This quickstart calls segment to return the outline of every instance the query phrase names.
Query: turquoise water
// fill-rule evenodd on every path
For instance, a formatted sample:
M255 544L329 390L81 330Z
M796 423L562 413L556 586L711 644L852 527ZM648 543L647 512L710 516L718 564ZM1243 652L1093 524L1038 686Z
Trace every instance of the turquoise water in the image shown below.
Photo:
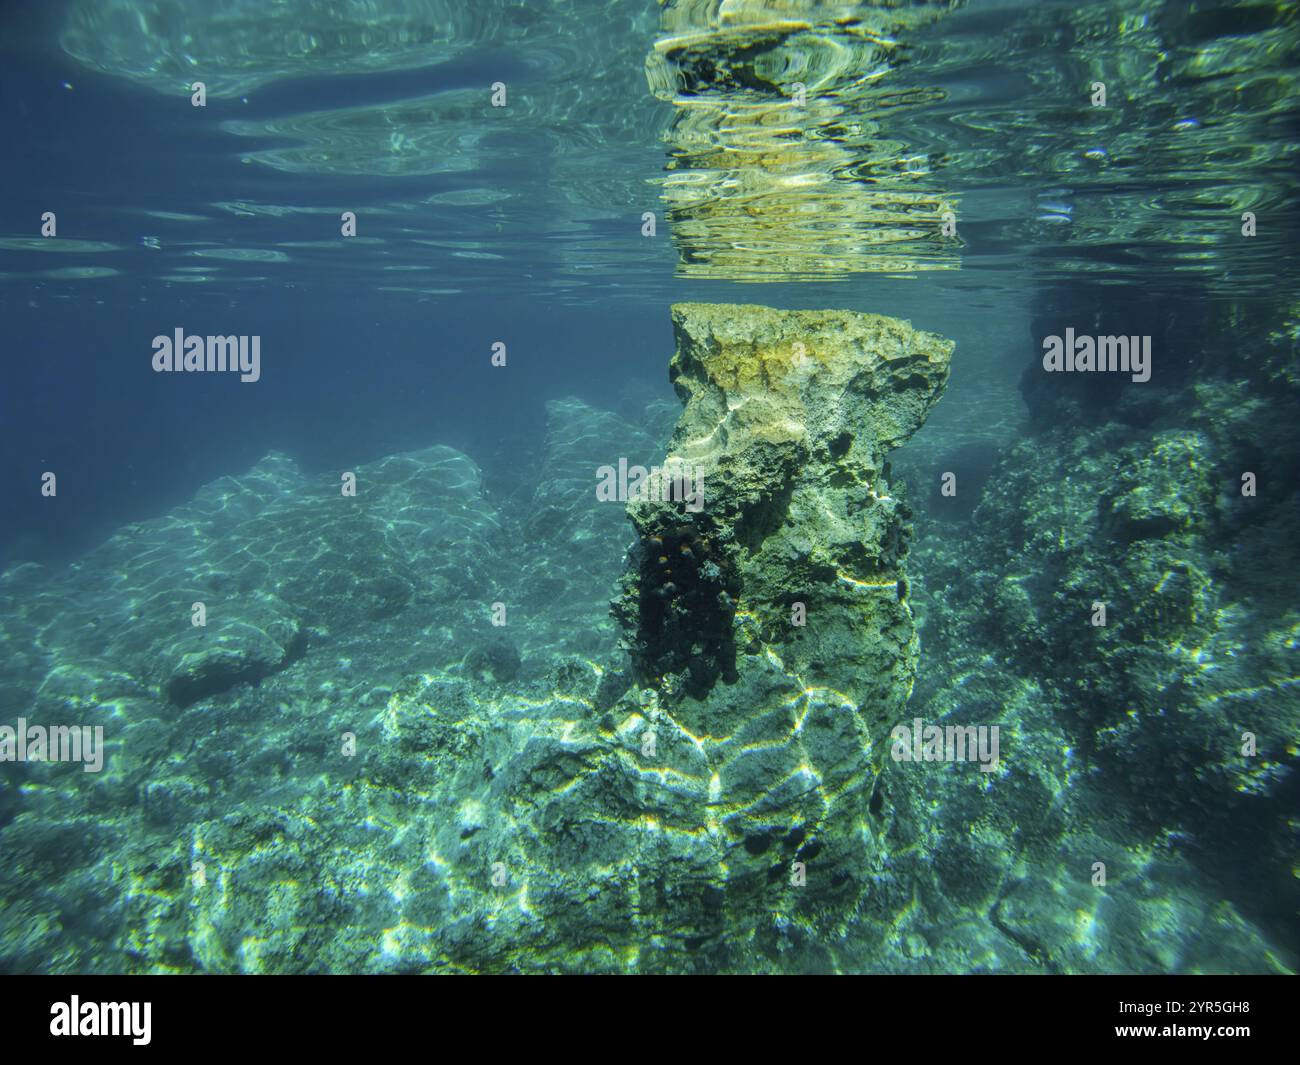
M24 973L501 972L1293 973L1300 950L1298 568L1296 7L1289 3L882 3L803 0L375 0L369 3L70 0L0 13L5 167L0 262L7 356L0 423L0 970Z

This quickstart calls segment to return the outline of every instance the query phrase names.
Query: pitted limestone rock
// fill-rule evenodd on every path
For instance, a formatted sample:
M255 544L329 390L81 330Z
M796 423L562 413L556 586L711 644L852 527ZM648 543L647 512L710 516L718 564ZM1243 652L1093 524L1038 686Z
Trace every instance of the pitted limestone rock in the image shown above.
M678 348L669 372L686 407L670 444L668 468L684 467L703 478L704 506L696 512L679 501L656 501L654 490L628 507L641 541L616 611L629 631L638 678L668 695L679 691L701 699L720 681L735 682L739 662L759 648L776 654L786 670L812 687L836 690L856 705L892 712L909 690L915 649L903 564L907 524L886 483L885 455L918 429L946 382L952 343L893 318L841 311L789 312L749 306L684 304L672 308Z
M903 508L889 493L885 455L918 429L946 383L953 343L892 318L841 311L787 312L752 306L683 304L672 308L678 348L669 373L685 405L660 476L627 510L639 537L614 612L625 628L637 682L654 704L653 726L661 738L692 744L702 766L686 776L707 806L703 824L714 848L733 919L743 907L756 911L773 884L804 873L808 888L768 902L772 910L812 925L843 919L861 902L876 854L866 811L888 729L899 720L914 679L917 645L903 565L907 530ZM704 499L666 492L662 482L684 472Z

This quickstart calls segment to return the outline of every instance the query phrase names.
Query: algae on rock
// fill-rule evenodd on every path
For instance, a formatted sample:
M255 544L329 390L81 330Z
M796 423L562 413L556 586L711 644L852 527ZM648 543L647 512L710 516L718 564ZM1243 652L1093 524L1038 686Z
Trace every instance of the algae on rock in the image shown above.
M678 347L669 371L685 408L671 442L666 470L686 467L703 478L705 503L697 514L679 500L655 501L653 488L627 508L641 540L616 611L633 637L630 650L639 679L663 690L703 697L721 680L735 681L738 661L755 648L778 649L786 669L814 686L835 688L856 704L894 709L911 684L914 639L902 564L906 549L906 516L886 485L886 454L916 431L945 385L953 344L896 319L843 311L783 312L755 306L680 304L672 311Z
M771 883L806 876L807 890L791 901L790 912L842 922L851 916L870 876L873 842L864 818L889 728L900 719L915 673L917 645L903 564L907 538L906 509L889 493L886 454L916 431L945 387L953 343L893 318L842 311L781 311L757 306L680 304L671 309L678 346L669 373L684 406L660 480L687 469L703 487L703 506L696 507L654 483L627 507L638 536L614 611L623 626L649 726L692 747L694 768L664 765L661 772L699 776L709 784L702 794L729 901L735 906L753 884L746 907L755 915Z

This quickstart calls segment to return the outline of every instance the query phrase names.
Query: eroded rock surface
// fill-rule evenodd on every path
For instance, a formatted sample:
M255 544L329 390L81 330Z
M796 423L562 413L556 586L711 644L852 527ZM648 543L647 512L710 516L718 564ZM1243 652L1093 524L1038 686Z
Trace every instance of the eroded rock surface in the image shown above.
M716 878L733 901L748 894L748 909L841 920L851 913L869 878L875 845L864 818L884 740L910 695L917 651L904 568L907 522L887 483L886 454L918 428L946 382L953 344L896 319L841 311L787 312L752 306L682 304L672 309L678 347L669 372L685 407L661 472L627 509L639 536L615 611L624 625L650 731L685 758L660 758L660 771L679 793L696 797L677 809L683 832L702 832L715 850ZM779 899L768 887L803 875L810 884ZM691 491L665 488L674 479Z

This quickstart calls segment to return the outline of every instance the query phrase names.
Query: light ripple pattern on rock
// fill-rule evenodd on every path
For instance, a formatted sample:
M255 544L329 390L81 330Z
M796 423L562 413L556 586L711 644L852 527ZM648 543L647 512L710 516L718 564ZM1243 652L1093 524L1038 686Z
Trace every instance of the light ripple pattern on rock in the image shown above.
M856 912L879 854L865 815L888 733L909 698L918 648L903 567L907 529L904 510L889 492L885 455L918 428L946 383L953 344L894 318L840 311L780 311L758 306L679 304L671 310L678 344L669 375L686 406L671 440L666 468L678 462L703 479L705 504L698 512L658 491L628 503L639 538L614 609L627 634L646 729L662 734L664 750L680 752L654 765L679 809L696 809L675 828L704 833L716 849L715 888L727 900L732 930L750 928L765 912L822 926L844 921Z

